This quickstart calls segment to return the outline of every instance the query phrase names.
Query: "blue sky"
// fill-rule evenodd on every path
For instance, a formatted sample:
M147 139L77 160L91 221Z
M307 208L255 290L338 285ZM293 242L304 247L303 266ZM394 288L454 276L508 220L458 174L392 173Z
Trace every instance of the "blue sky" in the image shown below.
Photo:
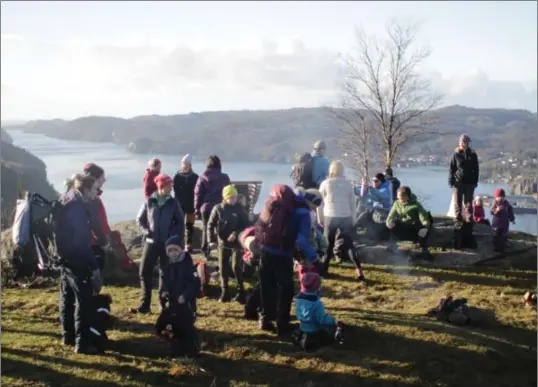
M78 2L1 2L2 55L2 119L19 119L62 117L69 118L89 114L128 116L157 113L168 114L195 111L252 108L281 108L327 104L336 99L338 92L330 66L338 52L348 52L353 46L355 24L369 33L383 35L385 23L394 18L423 21L418 43L430 45L434 51L422 70L447 94L447 103L473 104L479 107L536 107L537 49L537 2L198 2ZM286 80L268 77L265 67L274 65L280 55L301 69L295 74L288 71Z

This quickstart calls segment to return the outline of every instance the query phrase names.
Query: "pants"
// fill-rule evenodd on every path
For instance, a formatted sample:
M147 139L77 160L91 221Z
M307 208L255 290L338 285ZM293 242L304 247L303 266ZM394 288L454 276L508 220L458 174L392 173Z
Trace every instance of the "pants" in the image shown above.
M501 228L495 228L497 229L493 229L493 242L494 248L496 252L504 252L506 247L507 238L508 232L508 230Z
M149 309L151 302L151 297L153 286L153 270L158 260L160 266L159 275L159 299L164 290L164 275L168 262L168 258L163 244L157 243L147 243L146 241L143 251L142 259L140 263L140 269L139 273L141 284L142 295L141 296L141 306Z
M185 215L186 241L186 245L192 245L192 243L194 232L194 225L196 218L195 214L193 213L186 213Z
M294 292L293 285L293 259L290 257L284 257L264 251L261 254L261 258L259 274L260 280L261 301L260 306L260 316L263 321L268 322L276 320L278 324L286 325L290 320L291 306Z
M325 217L324 224L324 233L327 238L328 242L327 256L325 262L325 272L328 272L330 261L334 255L334 247L335 243L336 231L339 229L345 234L351 237L353 234L353 219L350 215L350 217Z
M303 350L308 352L316 350L323 346L329 345L334 342L334 334L326 329L322 329L316 332L310 333L305 333L298 328L294 332L292 336L294 342L302 348Z
M221 288L227 288L229 280L230 274L230 269L231 269L240 289L243 289L243 285L242 258L239 249L242 247L238 244L231 244L229 245L219 246L219 250L218 261L221 284ZM230 265L230 259L231 261L231 268Z
M203 226L202 227L202 242L201 247L202 253L207 257L209 254L209 250L208 248L209 242L208 238L209 240L208 224L211 211L206 211L201 214L202 222Z
M246 298L246 302L244 306L244 314L246 318L255 318L259 312L261 300L261 287L259 281L251 290L249 294L248 294Z
M93 288L91 280L91 275L89 271L82 273L77 272L67 268L62 268L60 280L60 319L64 338L68 340L75 340L76 346L86 346L90 344L90 325L92 314L91 300L93 292Z
M106 255L103 249L99 246L92 246L92 249L93 251L99 266L100 271L102 271L104 270L105 262L105 257Z
M474 196L474 185L466 184L461 184L453 187L453 191L454 199L454 211L457 219L465 218L465 221L472 222L473 208L472 203ZM462 213L462 202L466 209L465 214Z
M397 223L391 231L392 236L399 241L407 241L418 242L422 248L427 248L427 240L430 233L430 229L424 238L420 238L418 235L418 231L423 227L421 226L411 225L399 222L395 222Z

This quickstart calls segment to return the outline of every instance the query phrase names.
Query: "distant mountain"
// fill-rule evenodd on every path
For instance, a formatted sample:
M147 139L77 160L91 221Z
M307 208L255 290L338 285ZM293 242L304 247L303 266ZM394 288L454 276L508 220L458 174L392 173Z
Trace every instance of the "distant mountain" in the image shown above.
M11 144L13 143L13 140L11 136L2 128L0 128L1 133L0 138L1 141L6 143Z
M289 161L297 152L301 153L309 150L315 140L324 139L328 144L329 152L336 156L340 154L338 147L339 135L339 125L325 108L295 108L286 110L256 111L231 111L192 113L184 115L158 116L140 116L129 119L97 116L84 117L69 121L59 119L32 121L16 127L10 127L33 133L41 133L55 138L101 142L112 142L127 146L131 151L140 153L191 154L203 158L210 154L217 154L226 160L241 161L267 161L282 162ZM430 154L444 155L452 151L460 133L470 134L475 148L487 149L487 153L518 152L536 144L537 114L524 110L496 109L479 109L455 105L436 110L433 114L438 118L438 134L419 138L402 150L407 155Z

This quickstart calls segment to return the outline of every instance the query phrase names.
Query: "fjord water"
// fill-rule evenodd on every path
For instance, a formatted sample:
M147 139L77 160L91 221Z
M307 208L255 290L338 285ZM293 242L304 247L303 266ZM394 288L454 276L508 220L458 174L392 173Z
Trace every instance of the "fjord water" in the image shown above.
M15 145L24 148L44 161L47 167L48 178L58 191L62 191L65 179L77 172L88 162L95 162L105 169L107 178L102 198L106 206L110 223L134 219L143 201L142 178L148 160L152 157L159 157L163 163L163 172L173 175L179 167L182 154L174 155L139 155L128 152L124 147L118 145L53 139L40 134L32 134L10 130ZM447 170L443 167L420 167L416 168L395 169L395 174L405 185L409 185L423 201L427 208L434 214L446 214L450 203L450 191L447 185ZM291 166L286 164L256 163L229 163L223 160L223 171L229 174L232 180L258 180L263 182L261 195L256 207L256 211L260 210L268 195L270 187L274 184L281 183L289 184ZM537 215L517 215L516 224L513 229L527 232L537 235ZM495 188L500 187L507 189L510 187L502 185L480 184L475 193L492 193ZM203 171L204 160L196 160L192 163L194 170L199 173Z

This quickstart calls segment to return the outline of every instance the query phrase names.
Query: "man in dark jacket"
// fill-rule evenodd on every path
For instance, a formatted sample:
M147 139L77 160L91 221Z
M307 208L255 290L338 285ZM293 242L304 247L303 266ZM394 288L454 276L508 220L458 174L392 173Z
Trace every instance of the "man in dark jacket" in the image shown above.
M474 150L469 147L471 140L466 134L460 135L459 145L455 150L455 152L450 161L449 174L448 179L449 185L453 191L455 207L455 214L458 221L462 221L462 201L470 212L472 218L472 203L474 195L474 191L478 184L479 176L479 166L478 157Z
M173 182L174 196L180 205L185 215L186 225L186 247L187 251L191 251L192 240L194 232L195 215L194 202L194 189L199 176L192 170L192 157L188 154L183 157L182 162L181 170L176 173Z
M393 175L393 171L391 167L387 167L384 174L386 179L390 184L392 195L391 205L393 203L397 200L397 192L401 185L401 183L398 178L394 177Z
M230 180L229 176L221 171L221 162L218 156L212 155L206 160L206 169L199 177L194 190L194 205L196 215L201 218L203 223L202 246L202 251L208 259L209 253L208 244L209 244L207 228L208 223L211 212L214 206L222 201L222 191L224 187L230 184Z
M154 179L158 189L142 206L137 217L137 223L142 230L145 238L145 243L139 272L142 290L141 305L137 308L130 309L134 313L150 313L151 295L152 290L153 270L158 260L160 267L159 296L164 292L164 277L168 261L165 249L165 243L172 235L177 235L184 241L184 216L180 206L170 195L172 188L173 181L170 177L164 174L160 174Z

